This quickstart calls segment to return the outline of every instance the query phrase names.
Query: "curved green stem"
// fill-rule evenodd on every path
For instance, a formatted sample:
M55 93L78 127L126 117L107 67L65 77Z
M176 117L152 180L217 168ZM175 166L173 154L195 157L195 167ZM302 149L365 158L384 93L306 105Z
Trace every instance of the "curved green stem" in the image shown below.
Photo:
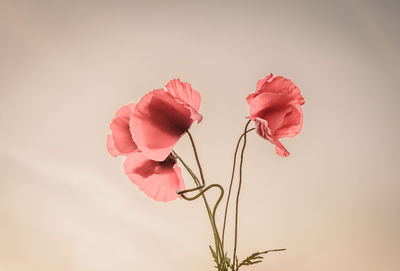
M236 158L240 143L245 133L247 133L253 130L255 130L255 128L253 128L248 130L239 137L235 150L234 154L232 171L229 188L225 208L223 224L222 239L222 248L224 248L224 240L226 224L227 215L228 211L228 207L230 199L231 193L234 177L235 170L236 164Z
M172 151L174 154L180 161L191 176L198 187L181 191L179 191L180 194L193 191L200 190L200 195L201 195L206 206L207 211L213 231L215 242L216 251L218 252L218 256L222 258L224 254L223 251L220 250L220 246L221 242L218 231L216 226L215 217L216 208L221 200L222 200L223 194L223 189L221 190L222 192L220 198L217 202L212 213L211 210L207 200L205 196L202 192L205 185L200 185L200 182L198 178L193 172L191 169L175 151Z
M205 180L203 172L199 158L196 146L193 138L189 130L187 130L186 133L188 134L190 141L191 142L195 157L198 167L200 174L201 180L203 185L205 185ZM218 233L217 227L215 222L214 220L214 225L216 233L217 233L216 238L217 236L217 242L216 251L219 251L221 260L222 260L224 256L224 252L222 251L220 251L222 247L222 243L220 237Z
M219 249L216 251L222 255L220 255L221 263L224 259L224 253L222 249L222 246L218 231L216 224L216 220L215 217L217 208L222 199L224 194L224 190L222 186L218 184L212 184L202 189L204 187L203 185L195 188L189 189L182 191L178 191L177 194L182 196L185 200L191 201L195 200L201 196L202 196L210 189L214 187L216 187L220 189L220 195L214 206L212 214L212 220L215 232L216 232L218 246L215 248ZM201 190L198 194L192 197L189 197L184 194L187 192L192 192L197 190Z
M196 188L187 189L180 191L179 190L176 192L177 194L183 196L181 197L185 199L186 200L191 200L193 199L190 199L185 195L183 194L185 193L192 192L197 190L201 190L201 191L199 195L199 196L203 194L204 194L205 190L202 190L204 187L204 185L200 185L202 186L194 187ZM193 200L195 199L198 197L194 198Z
M233 261L232 267L232 271L234 271L235 261L237 261L236 257L237 245L237 240L238 216L239 196L240 196L242 180L242 171L244 152L247 141L247 128L251 121L250 119L246 124L244 131L244 139L242 148L241 153L240 165L239 172L239 183L237 195L236 200L236 204L235 223L235 232L234 249L232 261Z
M215 218L216 210L223 197L224 193L224 190L222 186L218 184L212 184L206 187L202 186L200 186L195 188L189 189L183 191L179 191L176 193L180 195L186 200L191 201L196 199L201 196L210 189L214 187L218 187L220 190L220 195L217 201L214 206L212 214L213 215L213 219L215 222ZM196 195L192 197L189 197L184 194L184 193L188 192L192 192L201 189L203 188L205 189L202 190Z

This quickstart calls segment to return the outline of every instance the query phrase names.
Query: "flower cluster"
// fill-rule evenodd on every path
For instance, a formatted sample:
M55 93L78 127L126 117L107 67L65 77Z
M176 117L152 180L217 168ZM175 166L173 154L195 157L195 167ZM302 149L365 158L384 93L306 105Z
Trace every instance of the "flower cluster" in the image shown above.
M117 111L110 126L111 132L107 140L107 145L109 153L114 156L126 156L124 167L126 173L131 181L150 197L158 201L169 201L177 198L176 191L185 189L181 171L176 162L176 158L171 152L181 136L189 129L194 121L200 122L203 116L199 113L201 97L199 93L191 87L190 83L182 82L178 79L173 79L166 84L166 89L156 89L142 97L137 104L133 103L122 107ZM276 145L276 153L281 156L287 156L290 154L281 143L280 138L295 136L302 130L303 116L301 105L305 103L299 89L289 80L281 76L275 77L271 74L257 82L256 91L248 96L246 100L250 109L250 114L249 118L255 122L257 134Z
M114 156L127 156L124 165L125 172L131 181L148 196L158 201L171 201L178 197L176 191L185 189L181 171L176 162L176 158L171 152L178 140L191 126L194 121L201 122L202 116L199 112L201 96L196 90L192 89L191 85L178 79L173 79L166 84L166 89L156 89L147 94L136 104L125 105L117 111L110 125L111 135L108 135L107 144L109 153Z
M246 145L247 133L255 130L259 136L275 145L275 151L280 156L285 157L290 155L279 139L293 137L302 131L303 121L302 107L304 100L298 87L289 80L281 76L275 77L271 74L257 82L256 91L247 96L246 100L249 106L250 112L244 131L239 138L235 152L231 179L225 207L225 212L221 237L216 221L216 214L217 208L224 195L224 188L219 184L212 184L207 186L193 138L189 130L194 121L200 122L203 117L199 112L201 99L200 94L188 83L175 79L168 82L165 89L156 89L143 96L138 103L134 103L123 106L116 112L110 126L111 132L107 139L107 147L110 154L114 156L125 156L124 166L125 172L131 181L148 196L155 200L164 202L173 200L180 197L190 201L202 196L207 210L214 236L215 248L210 247L218 271L238 271L241 266L250 265L261 262L263 254L274 251L281 251L285 249L275 249L252 253L240 263L236 254L237 248L238 207L240 190L242 182L242 174L243 156ZM243 143L240 158L239 182L236 201L235 228L234 248L232 257L228 257L224 242L225 228L229 203L235 171L237 151L243 138ZM192 145L202 182L191 169L173 149L179 140L186 132L189 137ZM197 187L186 190L181 171L176 163L178 158L193 179ZM212 188L218 188L221 194L212 209L208 203L205 193ZM191 197L186 194L198 191L197 195ZM247 128L253 122L256 128Z

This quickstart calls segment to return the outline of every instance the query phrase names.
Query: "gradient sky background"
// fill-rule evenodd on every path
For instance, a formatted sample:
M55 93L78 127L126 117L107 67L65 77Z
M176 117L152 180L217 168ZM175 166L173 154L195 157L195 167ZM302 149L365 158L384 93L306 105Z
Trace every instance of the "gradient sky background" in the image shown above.
M203 122L192 128L208 182L218 182L227 186L230 177L233 149L246 121L248 110L245 97L255 89L256 82L270 72L290 78L301 90L305 99L303 132L295 138L282 141L292 154L287 158L277 157L272 145L253 134L249 136L241 198L239 234L239 258L258 250L286 247L288 251L267 255L264 263L242 270L311 271L400 271L400 146L399 142L400 58L400 1L339 1L147 1L143 3L132 1L0 1L0 270L9 271L80 271L139 270L143 271L212 270L212 263L207 246L213 242L203 203L179 200L169 203L159 203L148 198L133 185L123 173L122 160L111 157L106 151L106 137L111 119L120 106L137 101L147 92L165 85L169 79L177 77L189 82L201 93ZM185 136L175 148L190 164L195 165L188 140ZM186 185L192 186L190 178L185 174ZM232 226L227 240L232 244Z

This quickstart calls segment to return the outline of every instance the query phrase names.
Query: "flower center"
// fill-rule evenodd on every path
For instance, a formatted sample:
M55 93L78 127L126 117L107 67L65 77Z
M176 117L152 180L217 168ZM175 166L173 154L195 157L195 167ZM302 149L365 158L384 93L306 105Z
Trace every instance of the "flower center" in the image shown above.
M163 161L159 162L162 167L168 168L172 168L176 163L176 158L174 154L172 153L170 153L168 157Z

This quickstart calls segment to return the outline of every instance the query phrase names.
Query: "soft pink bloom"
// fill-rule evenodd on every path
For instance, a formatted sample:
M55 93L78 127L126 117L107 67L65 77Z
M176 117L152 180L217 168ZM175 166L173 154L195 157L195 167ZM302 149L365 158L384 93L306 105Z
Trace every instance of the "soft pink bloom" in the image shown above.
M129 124L135 142L140 150L150 159L158 161L162 161L166 159L180 138L191 126L194 121L201 122L202 116L198 113L200 106L200 94L195 90L191 88L190 83L182 82L178 79L173 79L166 85L167 91L160 89L154 90L146 95L138 102L136 106Z
M181 173L181 169L176 165L176 159L172 153L165 160L161 162L148 159L142 152L136 152L127 156L124 165L125 172L133 183L148 196L158 201L166 202L178 198L177 191L186 189Z
M162 162L150 160L145 156L137 146L132 137L132 131L129 124L135 108L135 104L130 104L122 107L117 111L110 126L112 134L107 136L107 146L109 153L115 157L120 155L127 156L124 165L125 171L131 181L136 185L150 197L158 201L170 201L177 198L176 190L184 190L185 188L180 168L177 166L175 157L171 154Z
M132 113L135 108L135 104L133 102L132 104L126 105L120 108L116 113L111 123L110 127L112 134L107 136L107 146L109 153L115 157L121 155L127 155L133 152L138 151L138 147L133 140L131 132L129 128L129 123Z
M290 80L280 76L275 77L271 74L258 81L256 91L248 96L246 100L250 108L250 118L256 123L256 130L259 135L272 143L276 145L276 153L281 156L287 156L290 154L281 143L279 139L286 137L293 137L301 131L303 123L303 114L301 106L304 104L304 100L297 86L293 84Z

